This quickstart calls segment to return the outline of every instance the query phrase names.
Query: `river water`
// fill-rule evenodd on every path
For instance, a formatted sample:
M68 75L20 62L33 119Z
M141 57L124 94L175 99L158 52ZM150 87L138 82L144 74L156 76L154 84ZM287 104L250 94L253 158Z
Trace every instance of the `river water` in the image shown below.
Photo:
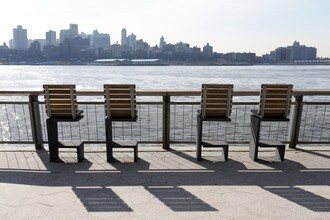
M78 89L102 89L103 84L108 83L131 83L136 84L138 89L199 89L202 83L233 83L236 89L259 89L261 83L289 83L294 84L294 88L299 89L321 89L330 87L330 66L263 66L137 66L38 66L8 66L0 65L1 90L41 90L42 84L51 83L71 83L76 84Z

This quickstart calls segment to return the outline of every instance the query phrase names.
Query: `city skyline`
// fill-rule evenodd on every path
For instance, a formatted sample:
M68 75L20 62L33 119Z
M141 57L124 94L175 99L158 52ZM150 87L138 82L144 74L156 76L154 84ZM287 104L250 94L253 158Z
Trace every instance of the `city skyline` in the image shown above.
M252 51L260 55L265 54L277 47L283 45L289 45L297 39L307 45L312 45L318 48L318 56L330 57L330 46L329 42L330 34L327 22L330 18L327 11L330 3L322 0L316 2L289 0L266 1L255 0L247 2L239 0L233 2L209 0L205 3L183 0L179 2L142 0L137 2L129 0L125 1L125 4L114 1L104 1L98 0L94 1L92 6L76 1L67 2L60 0L50 7L39 0L26 1L10 0L2 4L4 10L0 15L0 43L9 41L12 37L12 31L17 25L21 25L28 30L28 39L35 39L45 38L45 33L50 30L56 31L59 39L59 31L66 28L69 22L79 24L79 32L92 33L96 28L101 32L110 34L112 43L121 42L120 32L123 27L128 30L127 34L133 33L147 42L152 46L159 45L159 39L163 35L168 43L183 41L193 46L203 47L206 43L210 43L217 52L227 52Z

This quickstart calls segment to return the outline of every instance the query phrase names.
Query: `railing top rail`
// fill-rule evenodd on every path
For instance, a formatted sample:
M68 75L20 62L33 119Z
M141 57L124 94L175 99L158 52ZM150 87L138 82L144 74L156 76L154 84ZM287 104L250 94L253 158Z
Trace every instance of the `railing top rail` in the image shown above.
M197 89L185 89L161 90L141 89L136 91L136 96L167 96L165 95L172 96L201 96L201 90ZM293 90L293 96L330 96L330 89L304 89L302 90ZM0 91L0 96L24 96L35 95L42 96L44 91L19 91ZM236 96L260 96L260 90L234 90L233 95ZM103 90L77 90L77 95L82 96L103 96L104 94Z

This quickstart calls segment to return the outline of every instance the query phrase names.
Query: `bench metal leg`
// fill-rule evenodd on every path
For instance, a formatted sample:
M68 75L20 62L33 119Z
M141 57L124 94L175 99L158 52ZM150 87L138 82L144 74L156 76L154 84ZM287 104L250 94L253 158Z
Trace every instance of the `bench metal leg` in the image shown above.
M229 146L224 146L226 147L222 147L223 151L222 153L223 157L224 162L225 161L228 161L228 156Z
M258 157L258 151L259 139L260 131L261 119L254 115L251 115L251 123L250 127L251 129L251 133L249 147L249 153L250 157L253 161L257 161Z
M82 146L77 147L77 154L78 162L80 162L84 160L84 144L80 145Z
M250 157L253 161L257 161L258 155L258 147L254 140L253 136L252 135L251 133L249 148L249 155Z
M134 162L137 162L138 160L138 146L134 147Z
M197 135L196 139L197 137L196 144L196 157L198 161L201 161L202 159L202 125L203 121L201 116L199 115L197 115Z
M57 144L58 146L58 127L57 122L50 119L47 119L46 122L48 138L49 152L50 158L50 162L55 162L59 160L59 150Z
M285 147L281 147L283 146L279 147L276 147L275 150L275 157L281 161L284 161L285 149Z
M115 161L113 155L112 138L112 121L108 119L105 119L105 123L106 139L106 145L107 161L109 162L113 162Z

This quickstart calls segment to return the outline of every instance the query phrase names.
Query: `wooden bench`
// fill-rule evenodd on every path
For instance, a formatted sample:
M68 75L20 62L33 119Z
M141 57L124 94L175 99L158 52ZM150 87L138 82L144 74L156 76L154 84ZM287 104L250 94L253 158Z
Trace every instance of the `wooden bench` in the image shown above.
M83 118L82 111L78 109L76 93L75 85L69 84L71 85L43 85L44 91L45 107L48 118L46 121L48 137L48 141L50 158L50 162L57 162L61 161L59 157L59 148L77 148L77 159L80 163L84 158L84 143L79 141L58 141L58 122L77 122Z
M260 100L259 109L252 111L250 129L251 127L251 134L249 152L250 156L254 161L258 160L258 147L271 148L275 148L275 156L278 160L283 161L285 152L285 144L279 141L275 140L260 140L260 130L262 121L275 121L279 122L284 121L289 121L288 117L290 112L291 101L292 93L292 85L284 84L261 84Z
M202 160L202 147L207 148L222 148L222 153L224 161L228 161L228 150L229 146L226 141L203 141L202 138L203 125L203 121L223 121L227 122L232 120L230 118L232 107L232 102L233 84L202 84L201 104L201 108L198 112L197 119L197 130L196 153L196 157L198 161Z
M116 161L113 155L113 148L133 148L134 152L134 162L138 162L138 145L137 141L128 140L120 141L114 141L112 130L113 126L113 122L136 122L138 117L136 107L136 96L135 85L127 84L105 84L104 87L105 111L106 119L105 117L106 139L107 161L110 162L114 162Z

